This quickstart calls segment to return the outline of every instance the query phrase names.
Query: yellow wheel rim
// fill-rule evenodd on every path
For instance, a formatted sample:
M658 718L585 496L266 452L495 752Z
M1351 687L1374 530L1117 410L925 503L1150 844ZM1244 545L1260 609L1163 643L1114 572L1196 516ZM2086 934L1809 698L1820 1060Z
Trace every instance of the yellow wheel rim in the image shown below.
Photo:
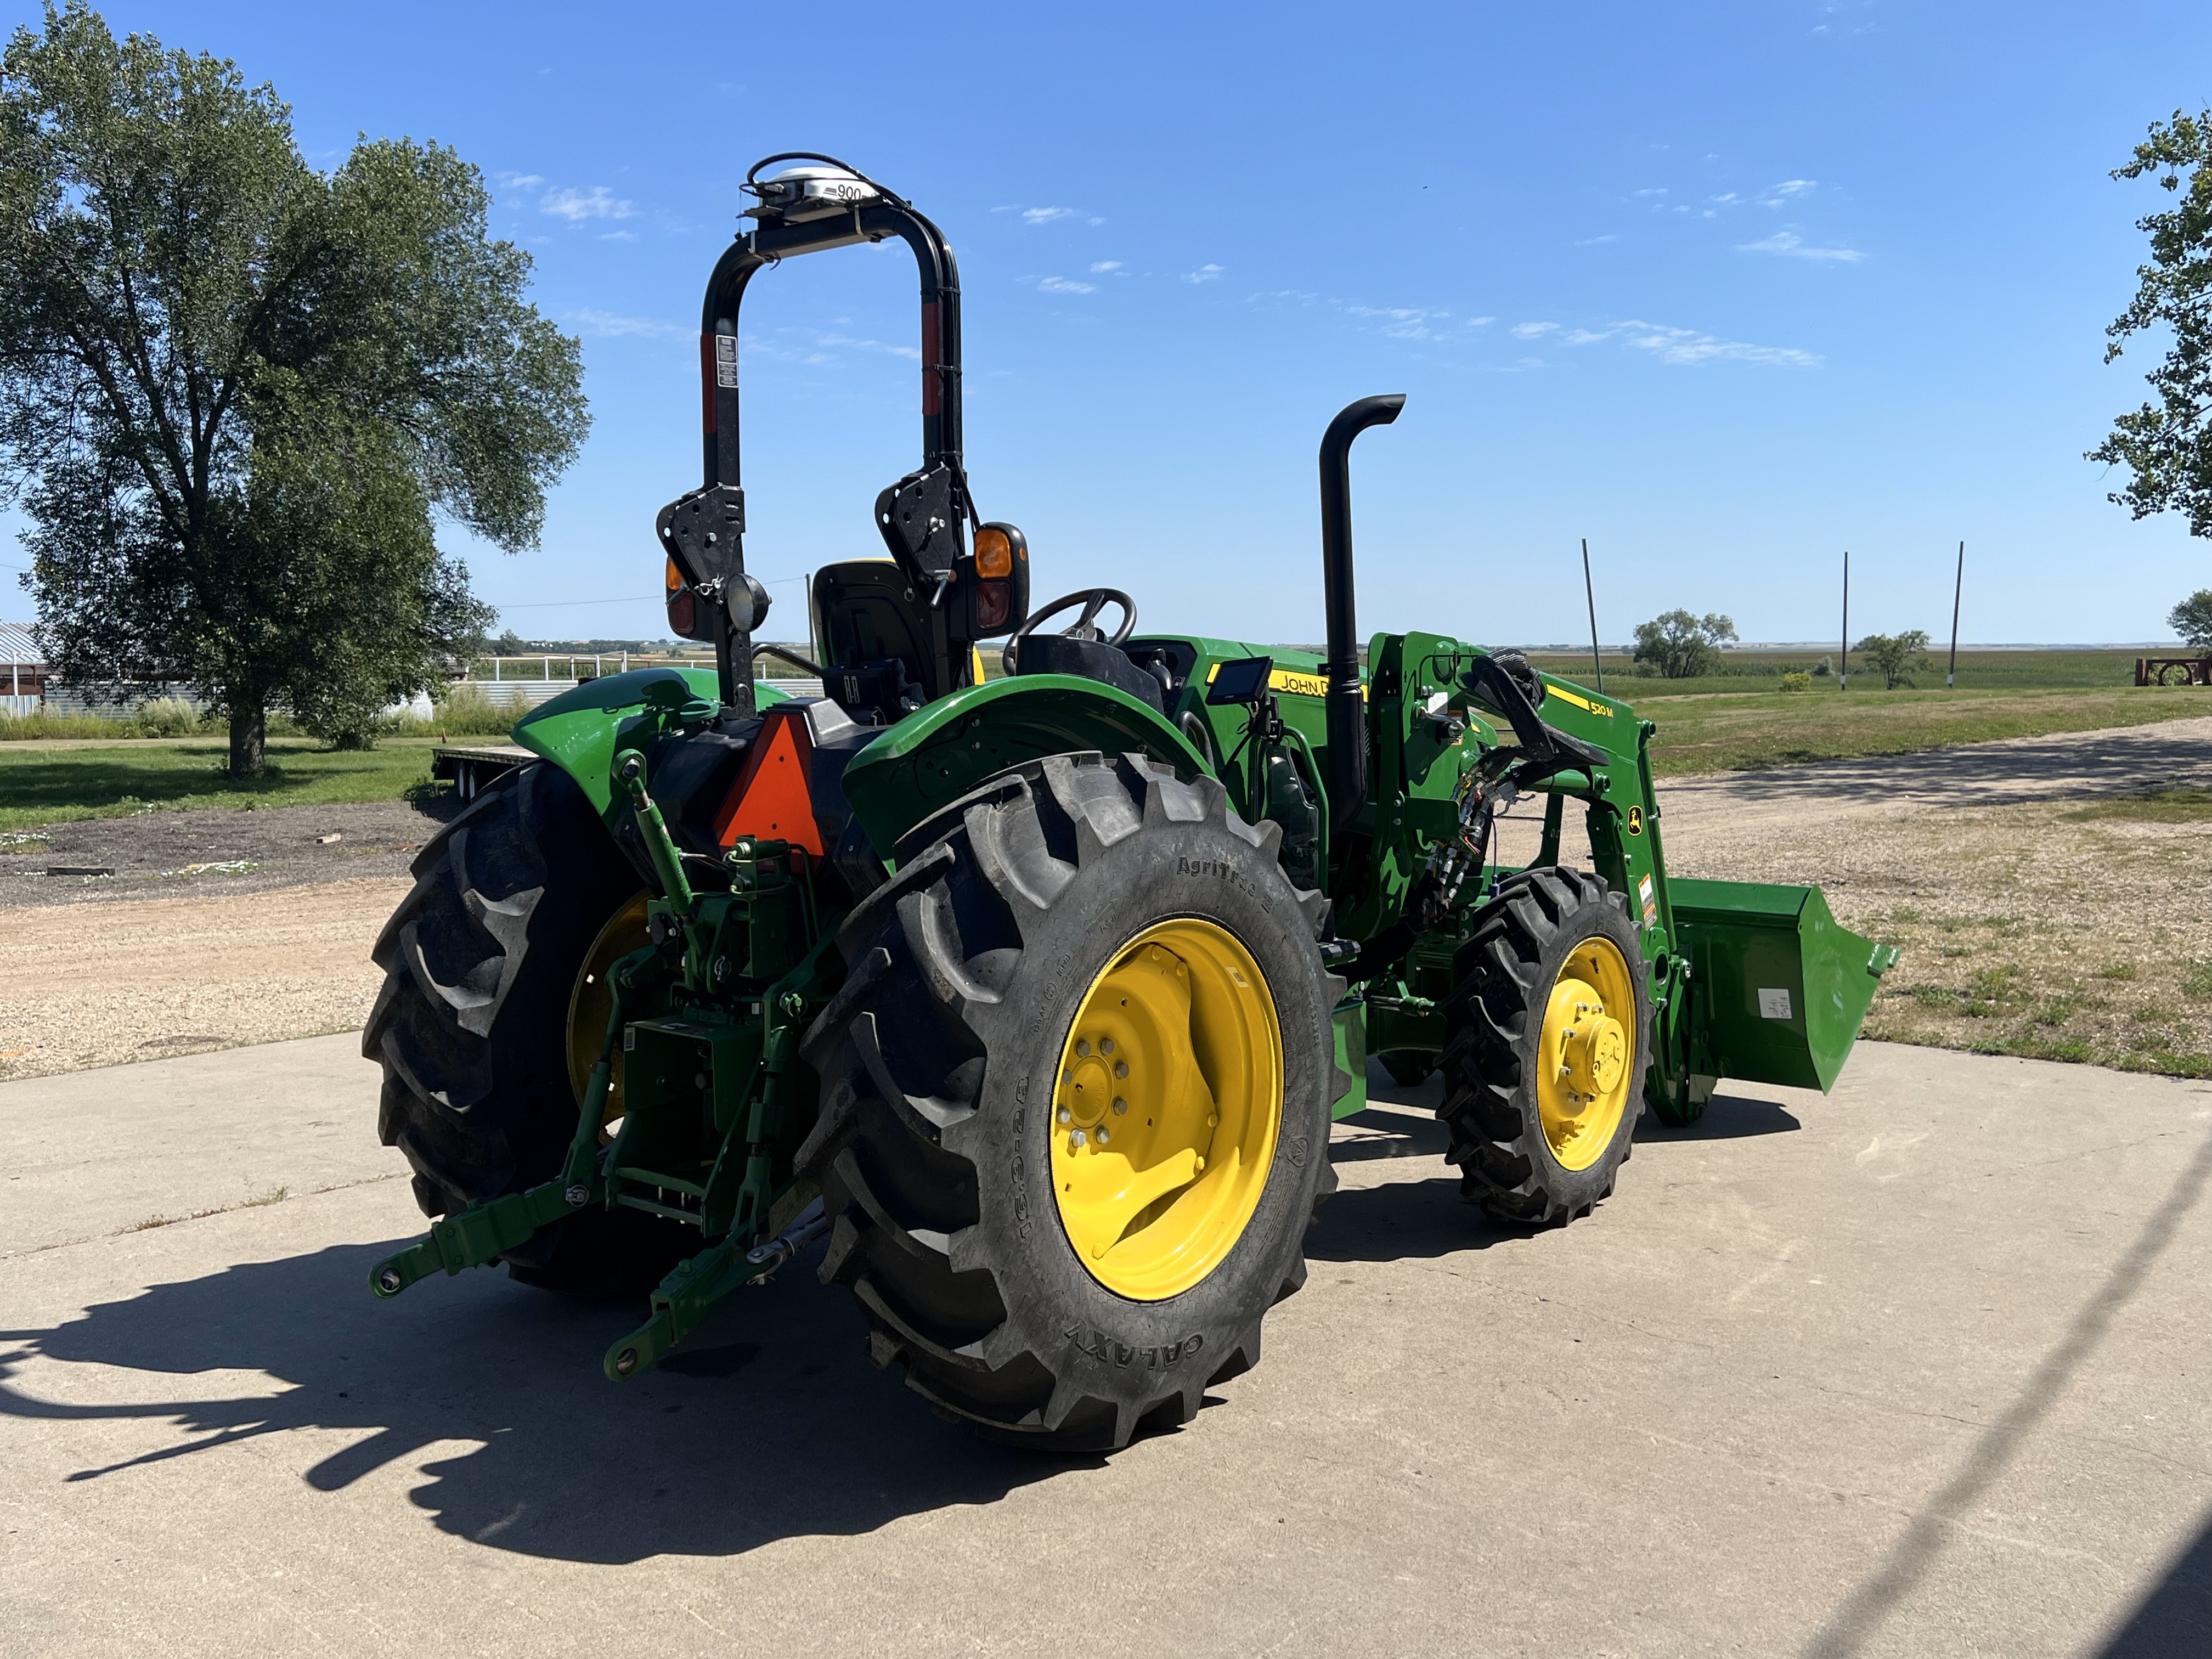
M1050 1171L1062 1225L1083 1266L1108 1290L1136 1301L1162 1301L1194 1286L1227 1256L1254 1216L1271 1169L1283 1112L1284 1069L1279 1022L1272 994L1253 957L1232 934L1210 921L1187 917L1155 925L1125 945L1093 981L1077 1012L1061 1052L1050 1129Z
M647 896L641 892L611 916L594 939L572 989L567 1026L568 1068L577 1105L581 1106L592 1071L600 1056L613 999L605 975L613 963L650 942L647 930ZM602 1126L623 1117L623 1056L619 1048L612 1057L611 1085Z
M1541 1125L1553 1157L1565 1170L1589 1168L1612 1143L1624 1114L1635 1068L1636 992L1627 963L1618 946L1601 936L1579 942L1563 964L1547 1000L1539 1044L1537 1091Z

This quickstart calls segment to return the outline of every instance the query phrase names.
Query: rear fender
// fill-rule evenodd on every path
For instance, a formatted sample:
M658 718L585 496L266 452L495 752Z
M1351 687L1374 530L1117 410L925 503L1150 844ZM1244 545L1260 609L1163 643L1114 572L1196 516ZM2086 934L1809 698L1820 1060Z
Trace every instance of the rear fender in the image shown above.
M887 857L904 831L991 776L1035 758L1072 751L1138 752L1170 767L1185 779L1213 774L1205 757L1162 714L1140 700L1101 682L1067 675L1036 674L1009 678L963 688L925 707L885 732L852 761L842 776L846 798L878 855Z
M719 694L716 673L711 669L653 666L588 681L529 710L513 727L513 741L569 773L604 820L616 812L611 765L618 749L640 744L659 733L686 704L714 704ZM757 702L762 709L789 698L767 682L755 682Z

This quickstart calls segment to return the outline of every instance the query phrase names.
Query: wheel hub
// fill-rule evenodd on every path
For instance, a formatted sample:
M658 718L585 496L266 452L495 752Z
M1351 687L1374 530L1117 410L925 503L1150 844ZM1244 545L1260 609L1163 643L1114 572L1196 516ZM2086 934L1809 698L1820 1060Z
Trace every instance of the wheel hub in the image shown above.
M1626 961L1611 940L1594 936L1580 942L1562 964L1548 997L1539 1044L1538 1106L1544 1133L1553 1157L1564 1169L1589 1168L1611 1144L1627 1105L1627 1093L1634 1066L1634 1040L1628 1023L1635 1014L1635 988Z
M1162 1300L1193 1286L1226 1255L1249 1222L1271 1168L1284 1101L1281 1039L1273 998L1251 956L1232 934L1212 921L1187 917L1148 928L1115 955L1079 1004L1060 1059L1049 1133L1051 1174L1063 1228L1085 1268L1108 1289L1134 1300Z
M1577 1002L1573 1020L1562 1047L1570 1088L1579 1096L1592 1097L1606 1094L1618 1086L1626 1066L1626 1037L1622 1025L1605 1012L1601 1001Z

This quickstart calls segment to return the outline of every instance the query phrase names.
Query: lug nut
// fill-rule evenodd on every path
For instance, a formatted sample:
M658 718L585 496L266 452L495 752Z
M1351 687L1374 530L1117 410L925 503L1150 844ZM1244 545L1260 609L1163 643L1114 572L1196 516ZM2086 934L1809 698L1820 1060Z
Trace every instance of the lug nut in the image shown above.
M1072 1121L1072 1115L1069 1109L1063 1107L1057 1113L1058 1121L1065 1125Z
M1097 1132L1098 1144L1103 1146L1109 1143L1109 1133L1103 1126Z
M1114 1074L1117 1079L1126 1079L1129 1074L1129 1066L1125 1060L1116 1061L1114 1070Z
M1116 1097L1112 1103L1112 1110L1116 1115L1125 1115L1127 1109L1127 1103L1125 1098Z
M1099 1046L1099 1050L1102 1054L1111 1055L1115 1051L1115 1045L1113 1041L1110 1037L1102 1038Z
M1079 1128L1073 1131L1070 1139L1070 1151L1081 1150L1086 1144L1086 1137L1085 1132Z
M1076 1052L1079 1056L1087 1057L1091 1052L1091 1044L1087 1039L1079 1038L1076 1046Z

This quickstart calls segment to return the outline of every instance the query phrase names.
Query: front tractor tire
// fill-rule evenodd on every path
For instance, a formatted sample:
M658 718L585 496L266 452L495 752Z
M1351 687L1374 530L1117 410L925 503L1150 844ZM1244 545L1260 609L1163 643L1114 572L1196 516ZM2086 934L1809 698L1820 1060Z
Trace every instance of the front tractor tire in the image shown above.
M1045 758L1001 775L908 832L896 874L854 910L838 936L849 977L808 1035L804 1053L821 1074L823 1112L799 1162L819 1183L833 1226L821 1277L850 1286L872 1322L871 1352L938 1407L1005 1437L1054 1449L1106 1449L1194 1417L1206 1389L1257 1363L1263 1315L1304 1280L1302 1239L1318 1200L1334 1187L1327 1154L1331 1107L1347 1085L1334 1063L1330 1012L1339 990L1314 946L1323 899L1293 888L1277 862L1279 829L1243 822L1212 778L1187 782L1140 757L1077 754Z
M1652 1011L1640 944L1622 897L1592 874L1552 866L1510 876L1476 917L1472 934L1455 957L1455 987L1444 1008L1449 1033L1442 1057L1445 1096L1438 1111L1451 1136L1447 1158L1462 1171L1462 1194L1509 1224L1537 1228L1572 1220L1612 1194L1619 1167L1630 1155L1650 1058Z
M362 1053L382 1066L380 1136L408 1158L418 1206L433 1218L552 1179L562 1168L577 1123L580 1091L574 1056L575 1027L586 1025L594 1060L608 1008L597 974L626 947L624 928L633 926L642 945L641 884L574 781L554 766L529 763L500 778L425 847L410 866L416 884L382 931L372 955L386 976L363 1036ZM503 1255L513 1277L546 1288L605 1295L648 1288L695 1244L683 1226L633 1211L592 1208L544 1230Z

